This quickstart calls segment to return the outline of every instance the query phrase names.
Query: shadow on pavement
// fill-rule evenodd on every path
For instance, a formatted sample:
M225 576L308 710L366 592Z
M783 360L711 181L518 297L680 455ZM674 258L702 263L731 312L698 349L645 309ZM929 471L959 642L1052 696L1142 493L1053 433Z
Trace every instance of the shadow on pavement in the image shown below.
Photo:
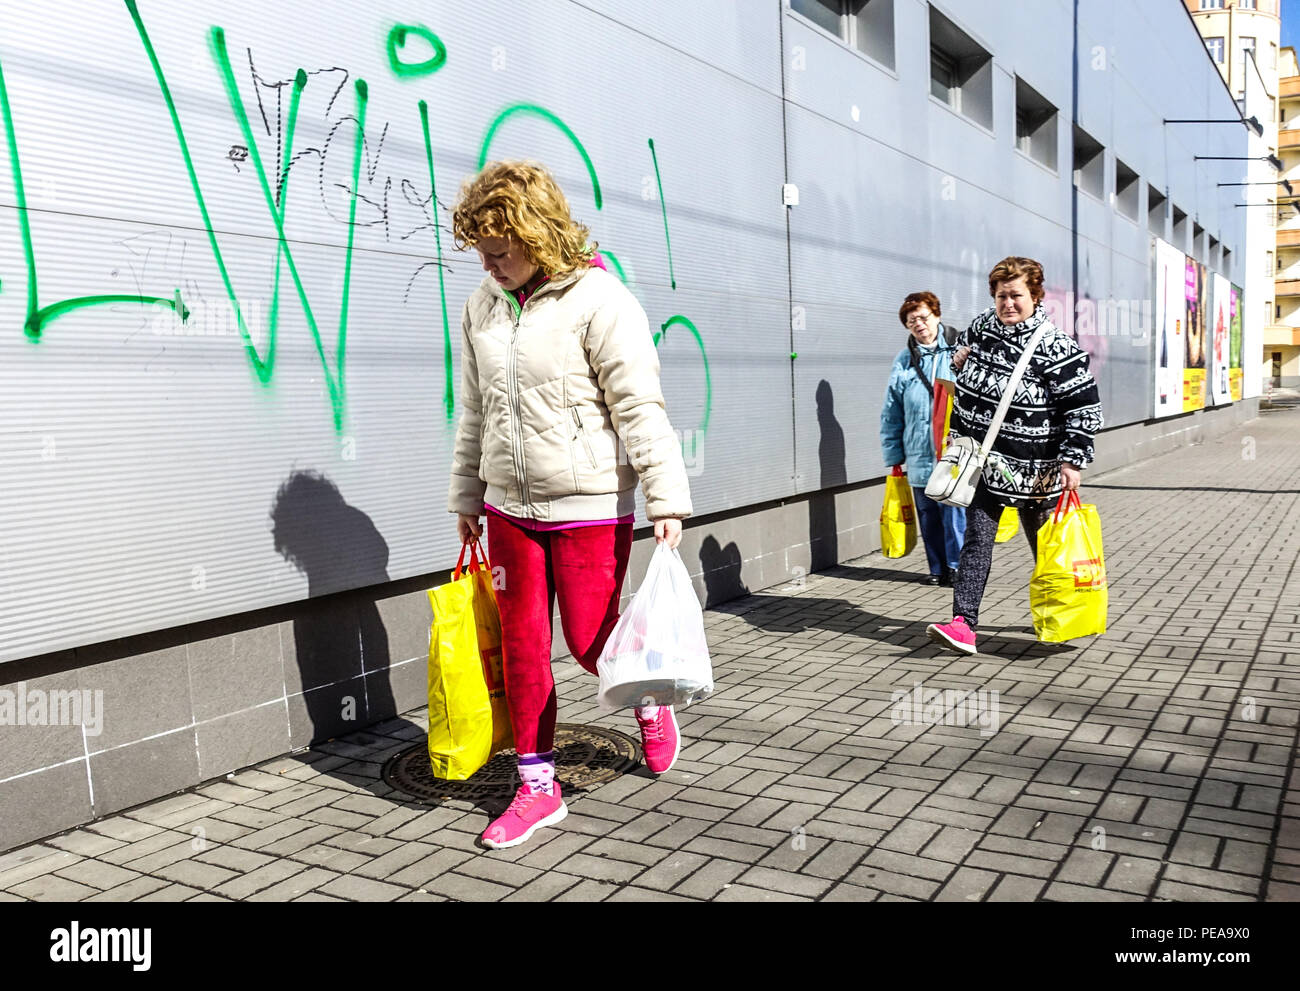
M737 545L731 541L724 549L711 534L702 542L699 554L706 588L705 608L713 608L716 604L750 595L749 590L741 579L743 559Z
M1130 486L1091 483L1087 486L1088 490L1100 489L1104 490L1206 492L1257 494L1273 495L1282 494L1300 494L1300 489L1286 489L1269 490L1208 486Z
M375 602L359 596L342 595L310 603L293 620L294 650L314 754L329 754L344 761L326 761L322 772L385 796L388 790L378 776L382 763L374 765L374 777L343 770L367 771L382 752L393 753L424 735L424 729L398 716L388 671L391 663L388 635ZM275 550L307 578L309 600L387 583L388 545L367 514L348 504L333 481L314 471L295 471L280 486L269 514Z
M924 574L920 572L894 570L881 568L842 565L824 569L818 572L820 577L831 578L843 578L860 581L871 581L876 580L918 585L924 587Z
M818 454L820 471L820 492L812 495L808 502L809 524L810 570L815 572L834 565L839 561L837 516L833 489L847 483L845 436L842 426L835 416L833 391L828 381L820 380L815 393L816 413L819 430Z

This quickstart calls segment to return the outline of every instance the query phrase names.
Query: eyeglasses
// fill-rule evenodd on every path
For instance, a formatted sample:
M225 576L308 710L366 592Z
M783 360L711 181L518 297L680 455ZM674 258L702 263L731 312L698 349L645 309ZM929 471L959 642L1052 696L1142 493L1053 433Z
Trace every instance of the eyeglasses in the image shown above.
M926 323L934 314L927 312L923 314L916 312L907 318L906 324L910 325L918 323Z

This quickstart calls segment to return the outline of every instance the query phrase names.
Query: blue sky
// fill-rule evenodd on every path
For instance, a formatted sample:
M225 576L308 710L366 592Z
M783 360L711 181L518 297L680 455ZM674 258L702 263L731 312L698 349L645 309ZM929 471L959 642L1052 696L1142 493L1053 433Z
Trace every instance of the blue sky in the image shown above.
M1300 44L1300 0L1281 0L1281 45L1296 47Z

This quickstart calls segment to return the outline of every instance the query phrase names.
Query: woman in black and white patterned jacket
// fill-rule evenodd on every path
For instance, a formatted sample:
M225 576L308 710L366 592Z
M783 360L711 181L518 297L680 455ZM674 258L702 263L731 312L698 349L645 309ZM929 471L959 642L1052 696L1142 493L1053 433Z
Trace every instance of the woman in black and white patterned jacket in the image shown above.
M967 529L954 590L953 620L928 626L929 638L959 652L973 654L980 606L990 569L994 539L1003 507L1016 506L1032 553L1036 554L1036 537L1061 492L1079 488L1082 470L1093 460L1095 435L1102 425L1102 410L1087 353L1069 336L1052 326L1043 307L1043 267L1032 259L1014 256L1001 260L989 274L989 288L996 305L976 318L959 337L952 367L959 369L951 434L982 442L1015 366L1034 333L1045 323L1050 327L1039 342L1017 389L967 514Z

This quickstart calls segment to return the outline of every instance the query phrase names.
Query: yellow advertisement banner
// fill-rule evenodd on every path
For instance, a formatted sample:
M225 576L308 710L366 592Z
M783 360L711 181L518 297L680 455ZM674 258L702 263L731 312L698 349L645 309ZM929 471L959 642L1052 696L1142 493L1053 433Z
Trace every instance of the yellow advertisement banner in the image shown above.
M1186 368L1183 372L1183 412L1203 409L1205 405L1206 372L1204 368Z
M1229 375L1231 397L1233 401L1239 401L1242 397L1242 391L1243 373L1241 368L1231 368Z

